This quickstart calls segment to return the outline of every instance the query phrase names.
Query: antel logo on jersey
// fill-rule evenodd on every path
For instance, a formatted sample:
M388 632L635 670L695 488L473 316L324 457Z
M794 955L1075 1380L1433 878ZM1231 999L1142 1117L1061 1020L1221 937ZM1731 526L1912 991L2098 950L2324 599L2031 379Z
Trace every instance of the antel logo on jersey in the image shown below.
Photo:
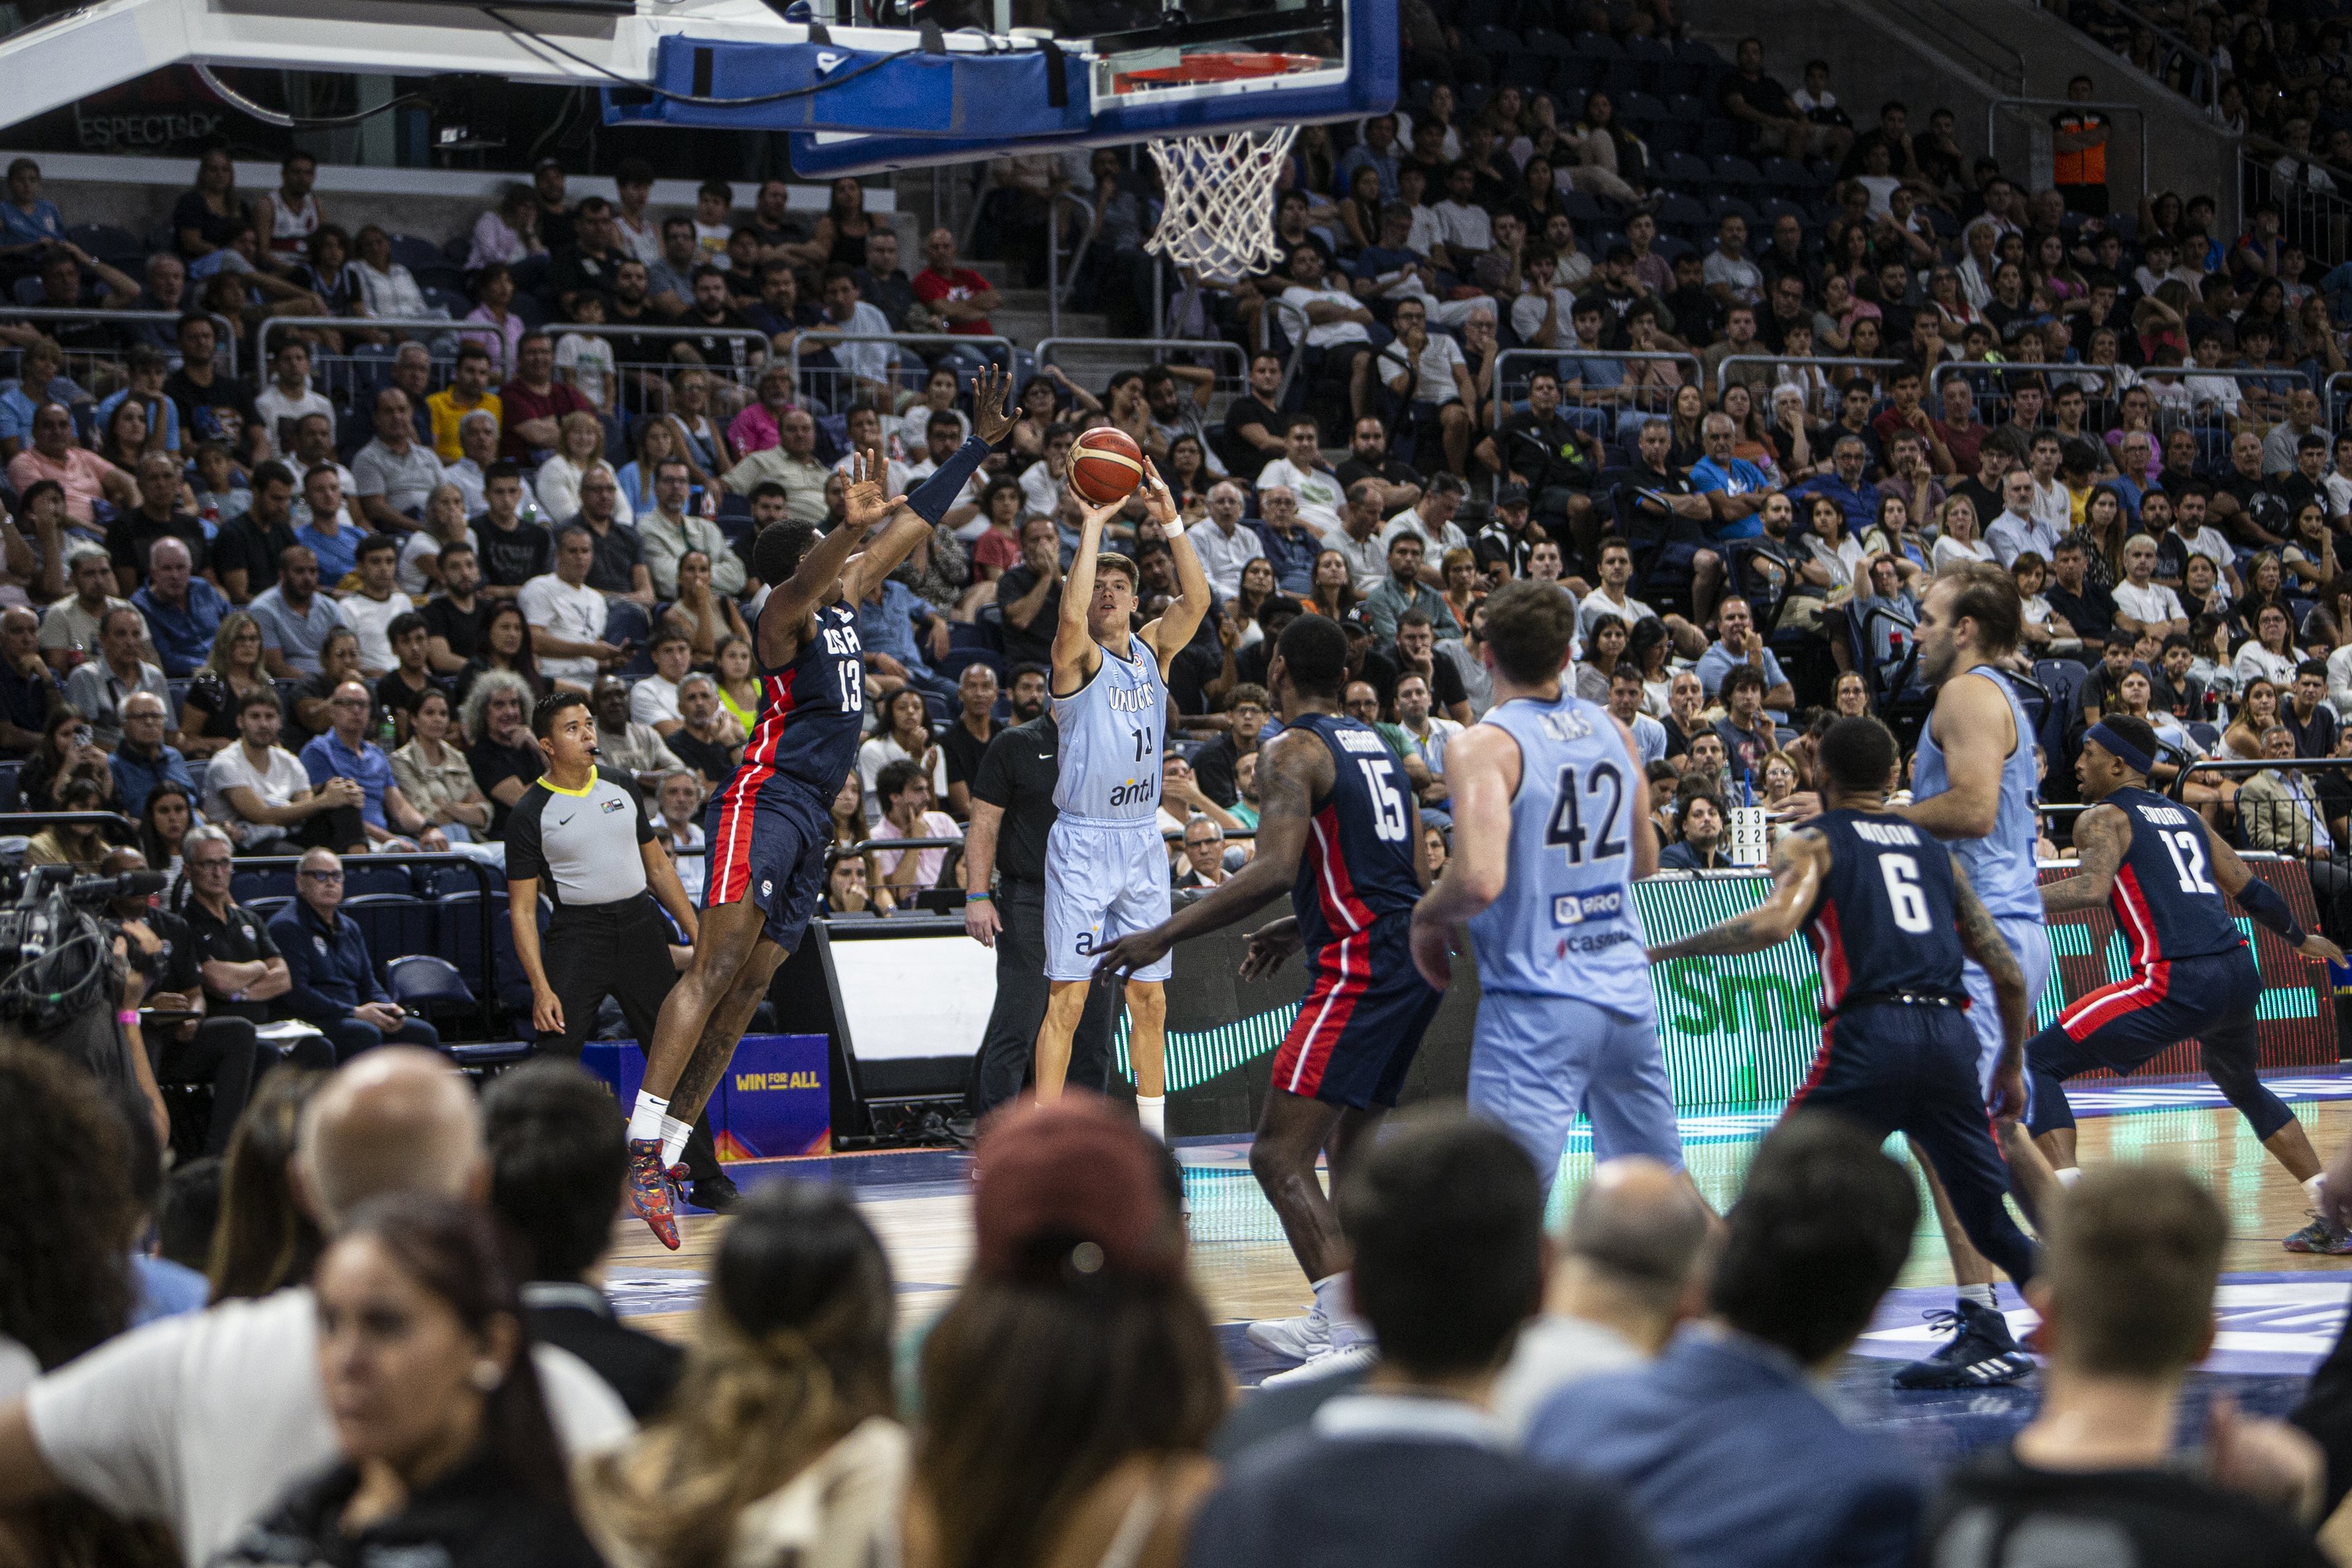
M1622 889L1584 895L1565 894L1556 897L1554 903L1554 922L1556 926L1578 925L1588 920L1614 918L1622 912L1624 897Z
M1124 782L1111 792L1109 805L1114 808L1130 805L1150 804L1157 801L1160 779L1155 776Z

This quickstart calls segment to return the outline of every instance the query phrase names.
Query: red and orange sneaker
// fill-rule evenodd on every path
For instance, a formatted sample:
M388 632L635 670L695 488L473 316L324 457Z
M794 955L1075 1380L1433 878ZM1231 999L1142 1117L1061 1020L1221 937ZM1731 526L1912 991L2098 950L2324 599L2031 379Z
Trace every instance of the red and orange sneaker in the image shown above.
M629 1170L626 1192L631 1211L648 1225L656 1237L669 1250L679 1249L680 1237L662 1155L662 1145L658 1140L632 1140L628 1142Z

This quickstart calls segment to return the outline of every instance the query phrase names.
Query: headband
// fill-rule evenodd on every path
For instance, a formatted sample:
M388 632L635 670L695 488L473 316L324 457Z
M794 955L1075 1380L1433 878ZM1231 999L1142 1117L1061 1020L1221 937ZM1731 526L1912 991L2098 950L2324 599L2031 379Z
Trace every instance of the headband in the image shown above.
M2086 731L2086 740L2095 740L2127 766L2146 775L2151 772L2154 759L2102 721Z

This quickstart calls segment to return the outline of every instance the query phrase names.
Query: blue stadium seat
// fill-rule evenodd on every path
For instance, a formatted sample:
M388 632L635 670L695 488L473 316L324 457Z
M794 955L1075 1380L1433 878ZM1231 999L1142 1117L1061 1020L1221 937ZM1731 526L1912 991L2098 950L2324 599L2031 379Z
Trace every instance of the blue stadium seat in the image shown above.
M1724 191L1712 196L1707 204L1712 217L1718 224L1724 216L1736 215L1743 218L1750 226L1752 240L1755 229L1760 220L1758 210L1750 202Z
M1521 51L1521 42L1518 37L1507 28L1497 26L1486 25L1463 29L1461 36L1466 47L1497 61L1507 60Z
M1617 106L1618 117L1632 125L1645 126L1668 119L1668 110L1664 101L1645 91L1634 90L1624 94Z
M296 889L296 874L292 868L269 868L237 871L233 875L231 891L233 901L253 907L267 899L290 900Z
M441 268L447 265L438 246L427 240L403 234L394 234L390 238L391 260L394 263L408 268L414 275L425 268Z
M292 903L291 897L272 896L248 900L239 899L238 902L266 925L276 915Z
M1755 191L1765 184L1764 177L1756 164L1744 157L1720 154L1713 159L1713 171L1717 181L1734 191Z
M457 969L468 986L478 997L488 988L480 972L481 899L478 890L443 895L434 902L434 949ZM530 991L514 954L506 893L502 889L492 894L489 907L490 932L495 967L494 994L509 1006L528 1005ZM542 907L541 924L543 931L547 916Z
M1563 98L1571 93L1580 95L1600 87L1607 76L1608 61L1580 55L1560 60L1551 78L1551 90L1555 96ZM1580 112L1581 99L1580 95L1579 100Z
M432 946L433 907L405 892L346 896L340 911L359 927L380 973L388 958L425 951Z
M1585 31L1573 35L1571 44L1580 57L1614 60L1622 58L1625 51L1616 40L1606 34Z
M1673 153L1660 160L1657 170L1657 183L1687 197L1700 196L1712 188L1715 182L1713 171L1705 160L1690 153ZM1662 215L1659 221L1663 224L1669 221Z
M444 1013L473 1009L478 1003L455 965L445 959L430 953L407 953L384 961L385 985L393 999L409 1011L430 1016Z
M1572 40L1549 27L1536 26L1526 29L1522 42L1527 52L1555 60L1573 58L1577 49Z
M351 857L344 861L346 899L365 895L413 895L415 891L409 868L404 864L375 863L364 857Z
M1525 92L1539 91L1550 82L1556 62L1552 58L1520 49L1504 59L1501 70L1501 81L1503 85L1519 88Z
M1811 186L1811 176L1802 164L1785 157L1776 155L1762 159L1757 166L1765 184L1778 190L1808 191Z
M1707 208L1697 199L1690 195L1670 195L1662 198L1654 210L1655 220L1662 229L1677 229L1706 225L1708 221Z

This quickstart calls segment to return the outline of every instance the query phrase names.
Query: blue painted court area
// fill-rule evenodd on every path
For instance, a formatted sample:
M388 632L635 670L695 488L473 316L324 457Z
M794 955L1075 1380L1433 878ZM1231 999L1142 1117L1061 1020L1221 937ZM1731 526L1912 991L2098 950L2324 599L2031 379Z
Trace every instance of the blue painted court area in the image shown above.
M2224 1393L2251 1413L2284 1415L2301 1398L2305 1379L2335 1342L2352 1297L2352 1269L2237 1273L2223 1279L2216 1352L2191 1378L2182 1416L2185 1434L2200 1431L2211 1399ZM1897 1392L1887 1384L1891 1366L1929 1352L1941 1340L1927 1315L1951 1307L1948 1286L1891 1290L1835 1381L1835 1395L1859 1424L1885 1432L1924 1464L1941 1466L1979 1445L2004 1439L2027 1421L2039 1402L2037 1384L1968 1393ZM1235 1247L1282 1247L1280 1227L1247 1171L1248 1141L1213 1138L1180 1143L1193 1244L1204 1258ZM957 1151L925 1150L737 1164L737 1180L822 1179L845 1184L885 1213L898 1201L957 1197L967 1188L970 1156ZM1695 1175L1713 1201L1724 1204L1736 1193L1749 1151L1780 1118L1781 1107L1771 1104L1693 1111L1679 1120ZM2183 1079L2070 1084L2068 1095L2079 1118L2166 1118L2224 1108L2226 1100L2208 1079ZM701 1279L690 1270L622 1267L608 1286L624 1317L688 1310L700 1300ZM2352 1076L2305 1069L2265 1075L2265 1081L2289 1102L2352 1100ZM1228 1364L1245 1389L1288 1364L1247 1344L1239 1321L1217 1331ZM1563 1160L1555 1220L1592 1162L1589 1130L1579 1128ZM901 1298L945 1300L951 1280L901 1279ZM2000 1300L2021 1339L2034 1326L2033 1313L2004 1285Z

